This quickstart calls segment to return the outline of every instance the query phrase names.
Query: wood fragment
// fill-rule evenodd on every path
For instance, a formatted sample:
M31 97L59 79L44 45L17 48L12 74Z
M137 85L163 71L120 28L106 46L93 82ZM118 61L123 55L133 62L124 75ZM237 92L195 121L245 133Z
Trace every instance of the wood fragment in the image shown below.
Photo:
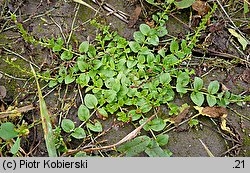
M4 112L0 112L0 118L5 118L12 115L19 114L30 111L31 110L35 109L35 107L31 104L32 105L24 106L19 108L15 108L14 110Z

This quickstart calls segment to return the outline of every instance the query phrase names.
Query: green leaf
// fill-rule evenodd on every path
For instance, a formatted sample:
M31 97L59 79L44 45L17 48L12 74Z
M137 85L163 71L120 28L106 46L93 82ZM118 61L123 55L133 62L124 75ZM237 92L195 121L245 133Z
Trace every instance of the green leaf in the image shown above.
M158 132L164 129L166 125L166 123L160 118L156 118L154 119L148 123L150 125L150 129L152 129L154 131Z
M118 118L116 119L123 122L128 122L130 119L126 114L125 112L118 112L117 115Z
M58 84L59 83L55 80L50 80L49 85L50 88L52 88Z
M145 40L145 36L139 31L135 32L134 32L133 36L135 41L139 43L143 43Z
M178 84L182 86L186 86L190 81L190 75L189 77L188 73L184 72L182 72L178 75L177 80L177 84Z
M248 42L248 41L239 34L233 29L228 29L229 32L235 37L236 37L242 46L242 47L244 51L249 43Z
M133 52L137 53L141 48L140 44L139 43L134 41L130 41L129 44L129 46Z
M73 129L74 131L75 125L73 121L69 119L63 119L61 125L62 129L66 132L68 133L72 131Z
M179 49L179 45L177 41L173 40L172 40L170 44L170 49L171 53L174 53L178 51Z
M137 113L137 111L136 110L132 110L128 112L128 117L132 117L132 121L135 121L141 118L142 114L141 113Z
M8 140L18 136L18 134L15 130L15 128L14 130L15 126L14 124L10 122L6 122L6 123L1 124L0 129L0 137L5 140Z
M204 95L200 92L192 92L190 98L191 96L191 100L198 106L201 106L204 102Z
M75 77L70 76L72 75L67 75L65 78L65 83L66 85L71 83L75 81Z
M162 73L159 78L160 83L162 83L164 85L169 84L171 80L170 74L168 73Z
M58 38L57 41L53 47L52 51L53 49L53 52L57 52L62 50L63 44L63 39L62 38Z
M79 151L81 152L76 153L74 157L88 157L87 153L83 151Z
M149 37L148 38L148 44L154 45L155 46L159 45L159 37L157 35L153 35Z
M151 140L148 136L140 136L136 138L131 141L127 142L124 144L123 144L117 148L118 151L126 154L127 157L130 157L135 156L139 154L144 151L147 147Z
M164 151L160 146L159 148L159 145L154 141L152 141L152 143L150 147L146 147L148 148L145 150L146 154L150 157L171 157L165 152Z
M88 127L91 131L98 132L102 132L102 127L101 123L97 120L96 120L94 125L90 123L87 123L87 129Z
M55 145L54 141L55 142L52 125L51 122L51 116L50 116L44 99L43 98L40 86L37 78L36 73L34 69L31 64L31 69L36 81L38 94L39 99L39 103L40 113L43 130L44 137L48 154L51 157L57 157L57 154Z
M89 48L89 44L88 41L85 41L81 43L79 47L79 52L82 53L86 53L87 52Z
M175 4L177 8L182 9L190 7L195 1L196 0L183 0L181 1L175 1L174 4Z
M155 4L154 0L146 0L146 2L148 2L150 4L154 5Z
M77 62L78 67L81 72L85 72L88 68L89 66L90 65L81 59L78 59Z
M156 142L160 145L158 146L163 146L167 144L169 140L169 135L165 134L160 134L156 136Z
M168 56L164 57L163 63L164 65L168 65L172 66L176 64L178 61L178 59L175 55L171 54L172 55L166 55Z
M177 83L176 87L176 91L179 93L183 93L183 94L187 93L187 88L183 87L181 84Z
M163 48L161 48L158 52L158 54L162 56L163 57L165 57L166 50Z
M144 46L146 47L142 47L139 53L142 55L149 55L147 54L151 53L148 47Z
M99 69L103 64L104 63L100 60L93 60L94 67L92 68L95 70Z
M149 131L150 129L154 131L158 132L164 129L166 125L166 123L160 118L156 118L146 124L143 128L144 130ZM141 124L142 124L148 119L146 118L142 119L138 122Z
M208 87L208 93L211 94L216 94L218 92L220 85L218 81L213 81L212 83L211 81Z
M91 59L92 58L96 56L96 50L94 46L93 45L89 45L88 55Z
M243 5L244 9L244 14L247 14L249 11L249 6L248 8L249 5L247 1L245 0L244 1L244 7Z
M96 111L98 111L98 113L104 117L108 117L108 114L104 108L100 108Z
M87 86L89 81L90 81L90 78L87 74L84 73L80 74L80 75L76 80L77 85L78 84L82 87L83 87Z
M159 26L157 29L157 34L159 37L163 37L168 34L168 32L166 28L167 27Z
M140 109L142 113L146 113L150 111L152 109L152 105L148 103L143 104L140 108Z
M13 146L11 147L10 152L15 155L18 151L20 147L20 143L21 139L18 137Z
M245 96L243 100L243 101L248 102L250 102L250 95L246 96Z
M179 106L175 105L177 104L169 103L168 106L170 108L169 115L174 115L172 114L178 115L179 114L178 109L179 111Z
M132 69L137 63L137 61L135 60L127 60L127 63L126 64L129 69Z
M190 128L191 127L195 126L199 124L199 121L196 119L192 119L194 118L190 119L189 124Z
M112 90L116 91L114 92L119 92L121 88L121 86L120 81L116 80L115 81L112 86L112 88L111 86Z
M101 79L97 79L99 80L94 81L94 86L99 87L97 88L101 88L103 85L103 80Z
M104 93L104 97L105 97L107 102L110 103L114 101L117 95L117 92L113 90L105 90Z
M65 51L61 54L60 58L63 60L71 60L73 57L73 53L72 55L71 51Z
M81 107L78 108L78 118L82 121L87 121L90 117L90 112L88 108L84 105L83 104L79 106Z
M148 36L150 32L151 28L147 25L145 24L141 24L139 27L140 30L143 35Z
M96 95L90 94L86 94L84 98L84 102L86 106L90 109L93 109L97 107L98 101L96 97L94 96Z
M208 105L211 107L215 105L217 102L216 97L213 95L207 95L206 97Z
M201 90L203 86L203 80L201 78L197 77L195 77L194 82L194 90L197 91Z
M82 139L86 137L86 134L83 128L77 127L79 128L75 128L73 133L71 134L74 138L78 139Z

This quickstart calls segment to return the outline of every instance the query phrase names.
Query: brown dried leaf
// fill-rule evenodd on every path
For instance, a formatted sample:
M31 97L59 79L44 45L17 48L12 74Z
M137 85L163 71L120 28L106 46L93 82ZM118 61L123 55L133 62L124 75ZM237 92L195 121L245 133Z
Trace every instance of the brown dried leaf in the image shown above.
M218 118L222 117L226 114L227 116L227 109L223 107L204 107L202 110L202 115L203 115L213 118Z
M6 97L6 92L7 94L6 88L4 86L0 86L0 99L2 99Z
M132 28L136 23L138 20L141 13L142 8L140 7L142 6L137 5L134 11L134 13L130 18L129 22L128 23L128 27Z
M193 11L194 10L198 12L198 15L202 16L206 15L209 11L209 7L206 2L198 0L192 4Z
M171 118L170 119L170 120L173 124L174 122L176 126L177 125L182 122L183 119L185 119L189 111L190 106L189 108L189 106L187 107L181 112L176 116Z
M201 115L213 118L219 118L221 119L221 123L220 126L222 130L226 131L232 135L235 136L235 134L231 131L229 127L226 126L227 109L223 107L204 107L194 106L195 109L199 111L199 115L200 113Z

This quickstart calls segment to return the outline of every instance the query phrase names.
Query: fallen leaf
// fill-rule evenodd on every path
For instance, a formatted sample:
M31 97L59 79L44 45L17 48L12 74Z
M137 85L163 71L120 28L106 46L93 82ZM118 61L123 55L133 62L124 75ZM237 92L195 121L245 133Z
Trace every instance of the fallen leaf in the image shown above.
M195 106L193 107L200 112L198 113L204 116L207 116L213 118L219 118L223 116L225 113L227 116L227 112L226 108L222 107L203 107Z
M193 10L197 11L198 15L203 16L205 16L209 11L209 7L206 2L200 0L196 0L198 1L195 1L192 5Z
M235 136L235 134L231 131L229 127L226 126L226 120L227 119L223 118L221 120L221 126L220 126L222 130L226 131L232 135Z
M129 20L128 27L132 28L136 23L138 20L141 13L141 9L142 10L141 6L137 5L134 11L134 12L131 16Z
M6 88L4 86L0 86L0 99L2 99L6 97L6 92L7 94Z
M187 107L176 116L171 118L170 117L170 122L175 123L173 124L177 125L182 122L183 118L184 120L187 115L189 111L190 106L189 108L189 106Z
M244 51L249 43L248 42L248 41L239 34L233 29L228 29L229 32L235 37L236 37L242 46L242 47Z
M234 136L236 135L234 134L233 133L230 129L230 128L226 126L227 109L223 107L204 107L194 106L195 109L199 111L199 114L205 116L213 118L219 118L221 119L221 123L220 126L222 130L226 131Z

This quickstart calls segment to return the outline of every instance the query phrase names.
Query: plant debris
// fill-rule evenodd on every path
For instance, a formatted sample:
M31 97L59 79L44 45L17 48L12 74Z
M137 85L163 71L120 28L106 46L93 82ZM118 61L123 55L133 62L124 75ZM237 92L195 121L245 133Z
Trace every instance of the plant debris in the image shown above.
M217 107L219 106L213 107L204 107L194 106L195 109L198 110L200 115L206 116L212 118L220 118L221 120L221 129L228 132L229 133L234 136L236 135L231 131L229 127L226 126L227 109L223 107Z
M184 110L180 112L177 116L170 118L170 122L174 123L177 127L179 124L180 123L185 119L189 111L190 107L189 106L185 108L184 109Z
M132 28L136 23L138 20L141 13L142 8L140 7L142 6L137 5L132 16L131 15L128 23L128 27Z
M208 2L200 1L202 0L198 0L196 1L192 4L192 6L193 10L197 11L197 12L199 16L203 16L207 14L209 11L209 7L207 3Z

